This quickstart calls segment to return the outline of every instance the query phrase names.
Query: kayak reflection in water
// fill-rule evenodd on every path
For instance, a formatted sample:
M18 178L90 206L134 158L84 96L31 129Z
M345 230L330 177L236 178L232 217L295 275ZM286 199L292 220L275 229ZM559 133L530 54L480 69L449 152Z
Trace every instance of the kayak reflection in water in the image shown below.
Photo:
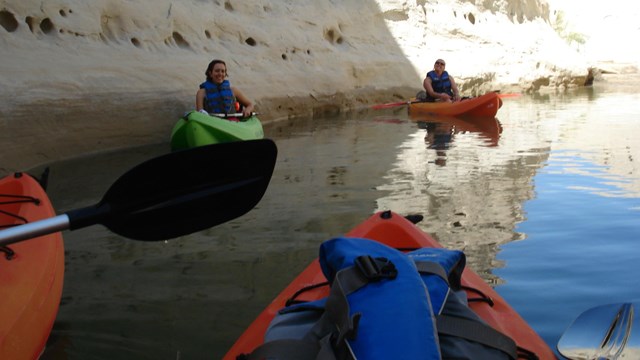
M411 120L417 123L419 129L428 130L425 139L430 149L442 151L446 151L454 140L454 134L467 134L478 139L481 146L490 147L498 146L502 127L497 118L479 117L473 117L461 118L424 114L410 115Z
M441 166L446 166L446 152L449 148L449 144L453 141L453 135L455 131L454 125L446 123L426 122L419 121L418 124L419 128L428 130L425 136L425 141L429 149L435 149L437 157L436 156L435 164Z

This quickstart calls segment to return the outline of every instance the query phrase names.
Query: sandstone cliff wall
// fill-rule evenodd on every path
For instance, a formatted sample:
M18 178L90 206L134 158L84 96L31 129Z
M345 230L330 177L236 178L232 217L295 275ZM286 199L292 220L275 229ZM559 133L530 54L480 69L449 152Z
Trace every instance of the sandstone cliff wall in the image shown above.
M527 88L528 83L544 76L556 76L558 68L584 74L587 69L563 60L560 53L552 58L546 51L566 50L549 26L549 7L538 0L480 1L341 1L250 1L154 0L132 1L99 0L88 3L77 0L30 1L4 0L2 4L0 39L3 45L1 86L5 95L10 94L16 104L29 103L35 100L119 93L149 93L166 92L191 98L198 83L202 81L205 66L213 57L228 60L232 81L256 99L308 96L320 97L367 88L383 90L396 87L419 87L421 78L436 57L447 58L451 72L462 79L492 81L494 86L513 85Z

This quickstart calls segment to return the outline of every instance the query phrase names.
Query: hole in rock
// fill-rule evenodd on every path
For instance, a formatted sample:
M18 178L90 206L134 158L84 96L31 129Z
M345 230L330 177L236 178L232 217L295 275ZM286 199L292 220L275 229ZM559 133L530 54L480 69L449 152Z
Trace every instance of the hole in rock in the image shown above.
M173 32L172 36L176 44L181 48L190 48L190 46L189 44L180 33L177 32Z
M53 22L48 18L44 18L40 23L40 28L44 34L49 34L56 29L55 28Z
M469 21L471 24L475 24L475 16L471 13L469 13L467 17Z
M31 17L32 16L27 16L25 19L25 21L27 24L31 32L33 33L36 25L36 21L35 18Z
M17 29L19 24L13 13L10 12L5 10L1 10L3 11L0 11L0 24L3 28L9 32L13 32Z

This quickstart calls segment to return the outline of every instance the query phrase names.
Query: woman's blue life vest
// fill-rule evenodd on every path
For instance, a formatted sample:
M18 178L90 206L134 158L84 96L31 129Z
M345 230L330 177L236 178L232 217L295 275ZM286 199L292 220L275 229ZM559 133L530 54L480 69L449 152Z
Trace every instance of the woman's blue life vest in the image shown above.
M449 78L449 74L445 71L439 76L437 74L434 70L428 72L426 76L431 79L431 84L434 92L439 93L445 93L453 97L453 93L451 87L451 82Z
M467 306L460 279L466 263L464 252L440 248L422 248L406 253L372 240L347 237L341 237L325 241L320 248L319 260L322 271L331 286L329 296L313 302L294 303L281 309L271 323L264 337L264 344L249 354L242 354L241 359L250 360L267 358L293 360L310 359L422 359L435 360L452 358L467 359L483 358L516 360L516 346L513 341L489 327Z
M235 98L228 80L224 80L221 84L216 84L208 80L199 85L201 89L205 89L204 108L208 113L212 113L227 114L235 112Z

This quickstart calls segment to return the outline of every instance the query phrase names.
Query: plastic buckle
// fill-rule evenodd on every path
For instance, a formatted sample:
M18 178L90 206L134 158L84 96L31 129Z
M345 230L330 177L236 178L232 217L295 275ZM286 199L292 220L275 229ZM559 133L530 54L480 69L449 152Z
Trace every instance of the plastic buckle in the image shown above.
M360 256L355 259L355 264L366 279L370 281L378 281L385 278L390 279L395 279L397 275L397 270L394 264L388 259L383 257L373 258L367 254L363 256Z

